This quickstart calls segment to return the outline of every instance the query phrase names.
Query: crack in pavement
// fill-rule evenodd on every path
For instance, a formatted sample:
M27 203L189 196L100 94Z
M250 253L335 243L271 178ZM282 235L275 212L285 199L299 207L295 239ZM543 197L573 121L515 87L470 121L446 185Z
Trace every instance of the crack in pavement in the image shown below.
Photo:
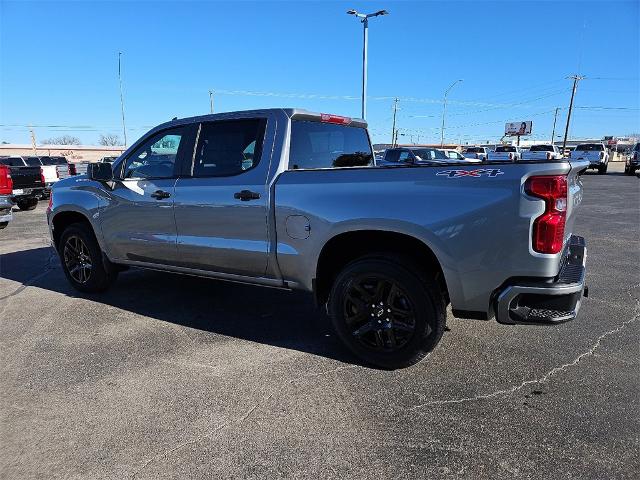
M467 397L443 400L435 400L410 407L408 410L413 411L427 406L451 404L457 404L511 395L519 391L529 385L546 383L554 376L575 366L585 358L594 355L596 350L601 346L602 340L621 331L630 324L636 322L640 317L640 313L636 313L633 317L625 321L612 330L607 331L599 336L591 347L585 352L579 355L572 361L552 369L539 378L525 381L508 389L498 390L490 393L477 395L472 397ZM640 305L640 301L636 305L636 311Z
M132 480L138 476L146 467L155 461L165 457L185 447L196 443L207 438L212 438L213 434L223 429L232 424L239 425L244 422L257 410L272 398L282 391L284 387L294 384L299 381L308 378L323 376L343 370L353 368L359 368L359 365L344 365L328 370L316 373L309 373L290 380L270 393L245 411L245 413L235 421L229 421L222 424L210 431L191 440L182 443L172 448L166 450L155 455L149 459L137 470L131 475L130 479Z

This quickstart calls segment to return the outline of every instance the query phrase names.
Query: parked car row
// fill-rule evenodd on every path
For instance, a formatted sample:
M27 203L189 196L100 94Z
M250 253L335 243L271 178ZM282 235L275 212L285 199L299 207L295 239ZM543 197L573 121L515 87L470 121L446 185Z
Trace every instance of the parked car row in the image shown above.
M49 197L52 186L59 180L72 176L86 173L87 165L69 163L64 156L9 156L0 158L0 229L5 228L12 219L12 208L15 204L21 210L32 210L36 208L38 201Z

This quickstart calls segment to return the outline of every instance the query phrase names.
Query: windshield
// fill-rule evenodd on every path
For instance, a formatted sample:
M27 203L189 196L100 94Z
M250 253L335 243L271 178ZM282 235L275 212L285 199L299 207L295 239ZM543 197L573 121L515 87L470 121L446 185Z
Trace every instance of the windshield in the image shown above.
M577 151L603 151L604 149L603 145L601 144L581 144L583 145L578 145L576 148Z
M40 160L42 164L43 165L47 166L52 165L56 165L56 160L50 157L41 157Z
M533 152L539 151L542 152L552 152L554 151L553 146L549 145L534 145L530 147L530 151Z
M36 157L29 157L25 159L26 164L29 166L41 166L40 160Z
M484 148L482 147L469 147L464 150L464 153L484 153Z
M495 151L498 152L516 152L516 147L510 146L498 146Z

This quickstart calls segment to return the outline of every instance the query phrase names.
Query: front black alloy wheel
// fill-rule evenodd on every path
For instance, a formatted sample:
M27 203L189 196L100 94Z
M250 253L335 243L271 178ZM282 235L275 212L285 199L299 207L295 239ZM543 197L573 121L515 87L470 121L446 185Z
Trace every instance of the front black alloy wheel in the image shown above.
M90 226L86 223L75 223L65 228L58 243L58 251L65 275L73 287L83 292L93 293L106 290L116 278L118 272L116 266L110 263L104 256Z
M77 282L81 284L86 284L90 279L92 267L91 258L88 248L80 236L76 235L72 235L67 238L63 248L63 260L70 276Z
M443 333L446 319L444 297L432 276L418 269L410 259L392 254L377 254L361 258L347 265L337 277L331 291L328 307L336 333L346 346L360 359L369 364L386 369L403 368L419 362L437 345Z

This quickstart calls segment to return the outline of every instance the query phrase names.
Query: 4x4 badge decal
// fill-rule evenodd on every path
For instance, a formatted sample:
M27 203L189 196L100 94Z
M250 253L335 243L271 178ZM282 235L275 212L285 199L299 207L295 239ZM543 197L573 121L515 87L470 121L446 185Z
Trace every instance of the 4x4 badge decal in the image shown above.
M499 169L486 169L464 170L446 170L437 172L436 175L440 175L447 176L447 178L468 177L479 177L484 175L491 177L495 177L505 173Z

